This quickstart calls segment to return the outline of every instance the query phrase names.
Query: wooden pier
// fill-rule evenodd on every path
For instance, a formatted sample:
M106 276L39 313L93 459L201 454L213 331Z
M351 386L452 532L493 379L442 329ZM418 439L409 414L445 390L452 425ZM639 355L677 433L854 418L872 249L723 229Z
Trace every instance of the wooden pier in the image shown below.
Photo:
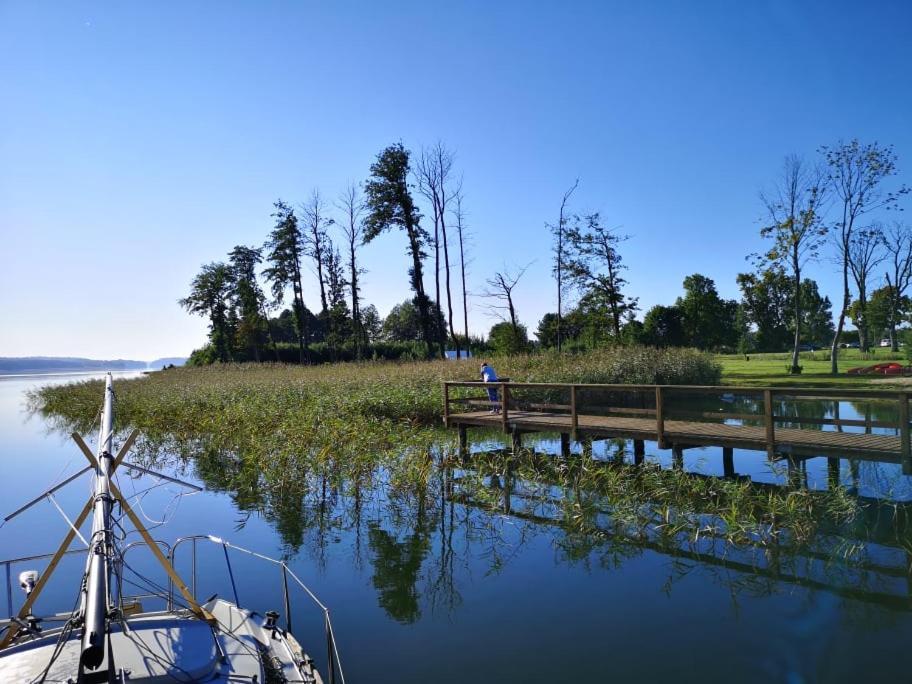
M632 439L636 460L643 459L645 441L655 441L660 449L672 449L677 461L688 447L722 446L725 470L732 468L732 448L766 452L769 458L797 459L814 457L849 458L902 464L903 474L912 475L912 448L910 440L909 392L828 388L816 388L659 385L632 385L446 381L444 385L443 420L447 427L459 429L460 447L466 449L468 428L495 428L513 436L513 447L520 447L523 433L560 433L562 453L569 453L571 439L586 446L599 439ZM864 419L839 418L840 403L853 402L867 406ZM813 415L784 411L810 402L830 408ZM872 418L871 406L880 407L887 417ZM491 402L486 393L490 389L497 389L497 402ZM700 410L700 404L717 404L715 410Z

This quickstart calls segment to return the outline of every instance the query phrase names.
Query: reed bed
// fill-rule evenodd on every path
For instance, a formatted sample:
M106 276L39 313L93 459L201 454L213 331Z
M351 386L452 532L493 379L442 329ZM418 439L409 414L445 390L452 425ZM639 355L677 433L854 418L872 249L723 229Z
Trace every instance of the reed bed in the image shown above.
M631 540L658 538L688 540L692 543L717 540L733 546L765 548L804 547L814 541L822 530L832 530L852 524L860 515L859 501L842 487L823 490L758 485L748 480L711 477L665 468L650 460L636 466L619 460L606 461L583 457L561 460L526 449L517 452L496 452L474 455L471 468L460 480L460 491L474 502L493 510L503 507L504 491L512 486L519 494L523 509L559 518L564 529L594 542L618 535ZM851 555L860 550L845 548L836 552ZM501 485L491 488L492 477Z
M452 435L441 429L442 381L477 378L479 360L460 361L351 363L308 367L264 364L227 365L174 369L116 383L118 424L142 431L139 454L153 461L165 453L194 464L216 486L252 501L278 502L316 492L325 498L327 490L357 496L382 487L386 501L424 497L441 464L450 464L453 453ZM565 527L576 534L601 535L593 521L606 511L634 537L645 533L720 537L733 544L778 542L783 536L798 544L808 543L824 520L849 521L856 513L853 502L841 489L825 495L796 491L760 494L742 483L698 478L648 465L626 470L582 465L569 470L567 463L521 457L509 467L530 483L544 475L565 491L559 506ZM720 369L707 355L690 350L618 349L575 355L534 355L495 359L498 373L520 382L718 384ZM32 407L65 428L90 433L100 405L102 382L89 381L39 389L30 396ZM475 486L473 497L484 499L486 489Z
M204 441L207 450L228 450L258 467L269 482L279 482L315 471L332 473L337 481L353 478L381 463L397 473L423 472L427 452L449 445L450 436L441 430L443 380L477 380L479 360L456 361L347 363L306 367L264 364L223 365L174 369L116 383L118 424L139 429L150 442L168 442L174 449L191 451ZM717 383L720 370L707 355L691 350L623 349L600 350L578 355L526 355L496 359L497 372L516 381L643 383ZM97 414L103 385L99 380L38 389L30 398L34 409L70 428L88 430Z

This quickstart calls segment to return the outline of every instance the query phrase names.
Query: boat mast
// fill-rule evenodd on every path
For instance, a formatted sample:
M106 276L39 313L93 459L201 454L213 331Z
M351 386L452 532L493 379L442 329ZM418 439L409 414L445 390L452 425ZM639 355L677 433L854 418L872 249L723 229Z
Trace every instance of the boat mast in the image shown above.
M83 628L80 666L95 671L104 661L109 608L111 607L110 585L111 563L113 555L111 515L114 499L111 493L110 475L114 458L112 454L114 410L114 397L112 377L109 372L106 377L104 402L96 457L97 461L93 500L93 522L86 576L83 588Z

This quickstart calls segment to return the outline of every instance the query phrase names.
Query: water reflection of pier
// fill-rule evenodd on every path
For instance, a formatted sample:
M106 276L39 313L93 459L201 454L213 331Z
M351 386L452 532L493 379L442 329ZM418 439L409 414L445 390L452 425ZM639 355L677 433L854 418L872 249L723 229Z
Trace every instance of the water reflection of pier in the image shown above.
M757 588L774 594L783 583L827 592L840 597L875 604L897 611L912 612L912 503L899 503L876 498L856 496L861 516L850 524L823 522L812 543L797 543L785 540L774 543L731 544L717 531L706 531L697 539L684 535L666 535L650 527L633 531L614 520L610 500L601 500L591 516L589 534L576 535L583 547L574 551L575 555L606 546L625 547L634 553L641 549L657 553L672 560L741 574ZM460 465L446 470L445 499L461 505L503 515L515 520L560 530L564 540L575 535L567 527L567 503L580 495L571 473L585 460L585 468L635 468L622 460L604 460L575 456L557 459L560 467L556 472L554 455L526 452L523 476L514 471L511 451L465 454ZM783 485L752 481L745 477L742 482L759 492L783 490ZM686 476L708 480L729 478L689 472ZM533 465L534 478L530 478L529 463ZM697 515L714 516L712 510Z

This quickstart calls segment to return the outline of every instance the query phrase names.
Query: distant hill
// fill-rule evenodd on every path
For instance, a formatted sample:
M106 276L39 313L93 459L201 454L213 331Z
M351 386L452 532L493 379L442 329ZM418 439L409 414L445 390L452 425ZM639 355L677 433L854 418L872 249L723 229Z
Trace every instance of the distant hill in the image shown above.
M158 359L151 362L136 360L119 359L111 360L101 360L73 357L0 357L0 375L9 374L43 373L60 372L83 372L113 370L134 370L159 369L168 364L183 365L186 359L179 357L173 357Z
M171 365L178 366L182 366L186 363L187 359L186 357L164 357L148 362L150 369L160 369L165 366Z

